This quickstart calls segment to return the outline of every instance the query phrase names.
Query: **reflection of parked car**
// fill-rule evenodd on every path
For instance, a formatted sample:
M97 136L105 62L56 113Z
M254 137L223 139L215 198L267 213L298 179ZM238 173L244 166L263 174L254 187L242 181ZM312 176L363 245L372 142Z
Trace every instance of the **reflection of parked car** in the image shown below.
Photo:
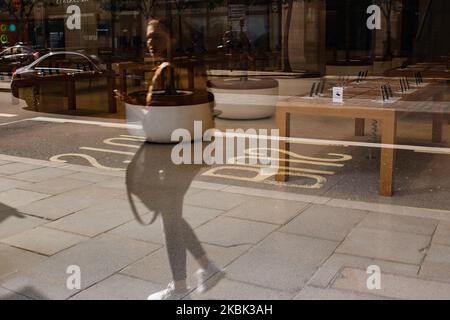
M25 79L49 75L66 74L88 72L102 72L101 68L95 64L91 58L81 53L73 52L56 52L47 54L30 64L24 67L17 69L13 75L13 79Z
M55 52L53 53L48 53L27 66L17 69L13 74L11 85L12 91L14 96L18 97L18 92L17 88L30 87L44 77L48 76L89 73L99 74L105 71L100 68L91 58L84 54L76 52ZM19 81L21 85L17 85ZM23 80L30 80L28 81L21 81Z
M30 48L23 45L19 44L8 48L0 52L0 72L5 72L12 73L18 68L25 66L36 60L40 56L37 52Z

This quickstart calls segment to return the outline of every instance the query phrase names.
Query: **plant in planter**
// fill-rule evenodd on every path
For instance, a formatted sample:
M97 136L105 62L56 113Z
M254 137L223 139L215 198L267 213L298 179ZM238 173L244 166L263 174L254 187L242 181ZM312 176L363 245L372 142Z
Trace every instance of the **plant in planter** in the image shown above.
M202 121L202 129L206 130L214 126L213 115L214 97L204 89L195 86L189 90L183 90L176 82L176 72L190 62L177 59L174 55L174 41L170 2L165 2L166 16L164 22L154 19L150 19L147 26L147 46L150 54L155 62L154 75L147 91L138 91L122 97L125 102L128 123L135 124L135 129L131 129L131 133L137 135L144 135L149 142L169 143L174 129L187 129L194 137L194 121ZM188 67L189 72L196 72L193 68ZM158 65L156 61L163 62Z
M230 60L229 65L231 77L223 79L213 79L208 82L208 90L214 94L217 108L221 113L218 117L226 119L237 119L241 120L258 119L270 117L274 114L276 103L278 99L278 81L271 79L261 79L254 77L249 77L248 72L249 66L253 59L250 42L244 30L245 22L245 18L242 16L239 22L240 31L233 31L230 25L230 28L223 38L223 43L220 47L224 51L224 56L228 56ZM236 68L238 77L233 77L232 72Z

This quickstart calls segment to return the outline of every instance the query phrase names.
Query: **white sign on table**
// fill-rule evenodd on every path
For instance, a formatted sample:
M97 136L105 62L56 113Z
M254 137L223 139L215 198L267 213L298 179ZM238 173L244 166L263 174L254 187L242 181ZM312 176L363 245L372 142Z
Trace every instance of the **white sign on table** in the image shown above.
M333 87L333 103L343 103L343 97L344 91L343 87Z

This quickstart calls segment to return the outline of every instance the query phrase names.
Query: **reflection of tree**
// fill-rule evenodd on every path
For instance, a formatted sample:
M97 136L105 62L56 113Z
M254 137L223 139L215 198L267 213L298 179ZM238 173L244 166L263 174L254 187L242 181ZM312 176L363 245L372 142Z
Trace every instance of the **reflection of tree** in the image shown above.
M116 34L116 22L119 15L121 11L134 10L141 13L143 17L147 20L154 16L154 12L156 3L164 0L142 0L138 1L134 0L99 0L99 6L103 9L111 14L111 47L113 52L115 52L115 43L114 38Z
M12 15L14 19L17 26L17 37L18 41L24 41L25 30L29 23L30 17L33 12L34 7L37 1L33 0L0 0L0 10L5 11Z
M380 8L386 21L386 45L384 55L384 59L388 59L392 58L392 25L391 21L392 13L394 8L393 3L394 5L395 0L374 0L374 4L378 5Z
M283 71L286 72L292 72L292 67L290 63L289 50L289 41L291 26L293 12L294 6L294 1L303 1L304 3L308 2L312 2L314 0L282 0L283 3L286 7L286 17L283 36Z
M183 36L183 29L182 16L183 12L187 9L193 9L206 8L207 12L206 19L208 20L210 11L225 3L225 0L171 0L174 4L178 16L178 20L179 48L183 48L184 41ZM208 28L208 22L206 24ZM160 0L163 1L165 0Z

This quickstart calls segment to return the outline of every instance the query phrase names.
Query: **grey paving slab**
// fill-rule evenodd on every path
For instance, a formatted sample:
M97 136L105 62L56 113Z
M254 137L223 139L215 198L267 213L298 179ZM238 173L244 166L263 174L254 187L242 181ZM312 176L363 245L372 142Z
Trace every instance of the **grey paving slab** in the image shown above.
M3 155L0 155L1 160L13 163L19 163L30 164L42 167L59 167L65 164L61 163L53 162L51 161L41 160L30 158L20 157L2 154Z
M47 258L41 255L17 248L11 247L4 244L0 244L0 283L1 279L7 276L34 266L42 262Z
M61 169L59 168L39 168L41 169L37 169L11 175L11 177L13 177L17 179L22 180L33 182L39 182L44 181L55 178L69 175L73 173L73 171Z
M446 222L440 221L437 228L433 238L433 243L445 245L450 246L450 222Z
M69 274L66 273L68 267L74 265L79 266L81 270L81 291L100 281L109 277L120 270L145 256L158 248L157 246L139 241L129 239L115 235L105 234L77 245L61 252L45 260L45 261L26 271L17 273L5 278L0 285L5 288L13 291L20 292L29 297L39 299L40 297L39 293L44 293L50 299L66 299L77 294L80 290L71 290L67 289L66 284Z
M368 228L402 232L425 235L432 235L434 232L438 223L437 220L414 217L403 216L387 214L377 213L371 213L368 214L366 218L362 221L359 227L363 227Z
M3 191L16 188L23 187L30 184L29 182L12 179L4 177L0 177L0 192Z
M92 206L50 223L46 225L46 227L56 229L81 235L92 237L112 229L133 219L133 214L129 203L125 200L115 199L106 202L102 204ZM144 213L149 211L144 207L139 207L139 210Z
M416 276L419 271L419 266L415 265L399 263L368 258L352 256L341 254L333 254L318 270L308 282L308 285L324 288L328 287L333 280L344 267L351 267L366 270L370 266L375 265L379 266L382 272L386 272L409 276Z
M1 240L0 242L13 246L44 255L49 256L75 245L87 239L86 237L43 227L37 227L23 232Z
M31 164L21 163L10 163L8 164L0 165L0 174L3 175L12 175L31 170L42 168L42 166L35 165Z
M428 251L420 270L420 276L433 279L450 282L450 247L445 245L433 244Z
M395 299L415 299L422 300L443 299L447 300L450 299L450 284L433 281L429 281L410 277L401 276L390 274L381 274L381 290L369 290L366 285L367 277L365 270L346 268L341 271L341 276L336 279L332 287L337 289L350 290L363 293L371 293L375 292L377 296L383 296Z
M281 229L279 231L307 236L336 241L342 241L346 236L365 216L367 212L353 209L336 208L322 205L314 205L307 209Z
M30 300L30 298L26 298L28 297L16 293L6 289L2 288L0 288L0 301L5 300Z
M150 282L120 274L116 274L86 289L72 297L71 300L147 300L147 297L152 293L157 292L166 288L160 284L155 284Z
M94 185L102 188L112 188L122 190L126 190L126 187L125 178L117 177L113 177L112 179L102 180Z
M165 244L164 232L163 228L161 215L160 214L152 225L142 225L135 220L126 223L110 231L133 239L161 244ZM223 211L213 209L203 208L185 205L183 209L183 217L193 229L213 219L223 213ZM150 213L142 217L144 221L151 221L154 213Z
M66 176L67 178L85 181L96 183L108 180L114 178L113 176L108 175L98 174L87 172L77 172Z
M0 212L0 240L22 232L33 228L47 222L46 220L34 217L19 213L14 210Z
M359 293L351 291L345 290L341 290L330 288L319 288L307 286L302 289L298 295L294 297L294 300L381 300L388 299L385 297L378 296L371 294Z
M0 160L0 166L3 165L10 163L12 163L10 161L2 160Z
M276 289L293 293L299 292L309 279L314 273L334 251L338 244L337 242L310 238L295 235L276 232L263 241L231 264L228 268L228 275L230 279L236 280L257 285L268 288Z
M197 193L185 198L185 204L208 208L216 209L221 210L229 210L234 208L248 200L252 200L252 197L249 197L237 194L223 192L223 191L206 190L202 192Z
M59 167L60 168L66 170L70 170L76 172L82 172L90 174L103 175L113 177L125 177L125 169L123 170L107 170L99 169L94 167L82 165L68 164L64 164Z
M285 300L292 299L293 294L276 290L261 287L241 282L230 280L225 278L220 280L213 288L204 293L199 293L198 291L194 291L189 298L196 300ZM216 281L212 277L209 281Z
M261 197L266 198L270 198L282 200L286 200L302 202L308 203L323 204L327 203L331 199L326 197L306 195L303 194L287 192L271 190L267 190L256 188L242 187L234 186L230 186L223 189L223 191L236 194L240 194L244 195Z
M351 255L374 258L378 259L419 265L424 257L425 251L431 241L431 237L427 236L382 230L362 228L355 228L338 248L335 252Z
M91 184L90 182L79 180L62 177L56 178L47 180L40 182L17 187L22 190L38 192L47 194L51 195L55 195L63 193L72 190L84 187Z
M27 191L18 189L11 189L6 191L0 192L0 203L11 207L16 208L26 205L39 200L50 197L50 195L31 191Z
M332 199L326 203L327 205L335 207L339 207L356 209L382 213L413 217L417 217L421 218L443 220L450 221L450 216L448 210L440 210L417 207L406 206L382 203L367 201L343 200L341 199Z
M188 197L200 192L204 191L204 189L196 188L191 186L188 190L185 195L185 197Z
M223 184L213 183L201 181L193 181L191 185L191 187L209 190L221 190L227 187L228 185Z
M152 282L166 285L173 280L172 276L166 248L164 247L122 270L121 273ZM249 246L241 246L226 248L205 244L203 247L208 257L220 267L225 267L249 249ZM194 274L199 268L198 264L189 252L187 255L187 279L190 287L195 288L197 283Z
M226 215L242 219L283 225L301 212L308 204L303 202L281 200L260 198L255 200L247 201L232 210L228 211Z
M243 244L256 244L275 230L279 226L260 222L248 221L227 217L219 217L196 229L195 232L200 240L202 242L224 246L231 246Z
M29 205L19 207L18 210L25 213L53 220L55 220L70 214L89 207L92 206L110 201L118 196L122 192L119 190L89 186L70 191L39 201L37 201Z

